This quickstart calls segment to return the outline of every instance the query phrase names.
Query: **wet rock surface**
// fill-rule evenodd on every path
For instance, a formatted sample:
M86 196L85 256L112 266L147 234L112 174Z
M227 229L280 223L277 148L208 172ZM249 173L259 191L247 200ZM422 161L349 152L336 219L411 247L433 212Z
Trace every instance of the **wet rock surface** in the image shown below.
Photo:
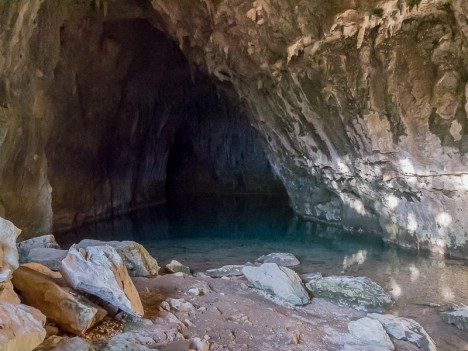
M459 329L467 331L468 329L468 306L460 304L447 304L442 307L441 318L447 323L455 325Z
M259 257L256 261L262 263L275 263L279 265L279 266L290 267L296 266L300 264L300 262L293 254L289 253L270 253L270 254Z
M358 310L370 312L381 312L387 308L393 303L391 295L385 292L383 288L369 278L365 277L335 276L324 277L317 276L316 278L310 279L306 286L315 296L326 298L338 304L352 307Z

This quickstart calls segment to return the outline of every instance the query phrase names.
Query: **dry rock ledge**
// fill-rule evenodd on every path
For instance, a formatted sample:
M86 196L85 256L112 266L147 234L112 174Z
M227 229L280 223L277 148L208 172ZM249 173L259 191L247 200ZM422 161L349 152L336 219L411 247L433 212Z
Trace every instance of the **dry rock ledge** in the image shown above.
M161 350L198 350L365 350L436 351L436 344L420 324L411 319L375 313L365 315L354 296L336 295L339 284L329 288L334 292L326 299L314 296L310 281L324 279L319 273L308 277L306 286L293 270L274 263L252 264L223 267L218 270L217 279L200 272L193 275L181 272L159 275L130 278L120 253L111 245L77 247L72 245L63 261L60 271L56 272L38 263L28 263L18 267L16 252L9 261L13 277L13 284L23 304L0 300L0 350L40 351L83 350L89 351L108 350ZM16 230L12 224L5 222L7 230L0 231L0 236L10 237ZM354 284L368 286L376 287L376 283L357 277ZM464 306L457 305L446 312L463 310ZM35 244L46 246L48 241L39 238ZM378 298L383 296L379 286L375 293ZM346 279L345 290L353 277L342 277ZM15 246L5 248L15 252ZM370 296L373 289L364 291ZM342 303L348 297L350 304ZM129 247L139 247L131 242ZM38 247L28 247L29 252ZM238 275L240 269L245 276ZM366 306L368 300L361 301ZM171 262L178 267L179 263Z

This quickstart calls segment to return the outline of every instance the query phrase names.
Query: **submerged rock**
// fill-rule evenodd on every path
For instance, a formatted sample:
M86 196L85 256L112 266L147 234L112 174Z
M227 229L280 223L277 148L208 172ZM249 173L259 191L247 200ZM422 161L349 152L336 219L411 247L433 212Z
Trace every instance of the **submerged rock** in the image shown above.
M1 324L0 333L0 350L5 351L30 351L34 349L45 339L46 331L44 328L46 317L39 311L32 307L21 304L13 304L4 301L0 301L0 320Z
M165 266L167 270L168 270L172 273L182 272L183 273L191 275L191 272L189 267L184 265L176 260L172 260L170 263Z
M349 322L348 325L348 329L351 335L358 340L366 344L369 350L377 351L378 350L394 350L395 348L391 341L389 336L380 322L374 319L365 317L358 320Z
M16 245L16 240L21 232L13 223L0 217L0 282L7 281L11 276L12 271L18 267L19 265L18 251Z
M143 246L133 241L104 241L85 239L75 246L76 249L94 246L100 246L109 245L115 249L122 259L127 269L129 275L135 277L141 277L154 276L158 274L159 268L157 261L149 253Z
M326 298L339 305L352 307L358 310L369 312L381 312L393 303L391 296L385 292L383 288L369 278L365 277L337 276L331 276L323 278L317 276L317 279L311 279L305 286L316 296Z
M258 267L247 266L242 269L244 276L257 288L268 292L279 297L288 302L294 305L303 305L310 302L309 296L299 276L295 272L288 268L279 266L274 263L265 263Z
M28 252L27 256L22 258L22 261L26 263L30 263L32 262L41 264L55 271L59 270L61 266L61 261L65 258L69 251L53 248L33 248Z
M68 284L74 288L96 296L110 303L125 312L142 316L144 313L142 303L135 287L120 256L114 248L110 246L91 246L86 249L80 249L70 248L68 255L62 262L61 273Z
M104 309L98 306L68 287L60 286L58 282L51 277L27 267L21 266L13 273L13 284L18 291L25 302L41 311L51 321L57 324L60 328L73 334L80 335L90 328L105 317L107 313Z
M275 263L279 265L280 266L289 267L296 266L300 264L300 262L293 254L289 253L285 253L279 252L281 253L270 253L270 254L259 257L256 261L262 263Z
M50 235L45 235L33 238L19 242L17 245L20 261L21 263L26 262L32 262L28 260L28 256L31 250L36 249L44 248L57 249L61 249L55 238L53 234L48 234Z
M242 265L226 265L219 268L209 269L205 271L205 274L210 277L215 278L227 277L234 276L239 276L243 275L242 269L246 266Z
M435 343L422 326L414 320L410 319L386 314L386 315L372 313L367 315L368 317L379 321L389 335L397 339L410 342L417 346L424 351L436 351L437 349Z
M458 304L450 303L452 304L447 304L442 307L441 318L446 322L455 325L459 329L468 331L468 307L462 304Z

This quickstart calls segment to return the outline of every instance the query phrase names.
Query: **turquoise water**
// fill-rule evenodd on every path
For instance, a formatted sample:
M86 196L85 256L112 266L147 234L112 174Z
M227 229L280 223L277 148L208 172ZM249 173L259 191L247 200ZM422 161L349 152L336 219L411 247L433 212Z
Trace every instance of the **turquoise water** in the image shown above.
M269 196L197 196L178 200L163 206L149 209L115 219L86 226L59 236L60 243L66 246L85 238L94 238L102 240L134 240L145 246L162 266L174 258L189 266L195 272L230 264L242 264L271 252L291 252L300 259L301 265L294 268L298 273L320 272L325 275L340 274L371 277L394 296L396 303L390 312L416 319L427 329L442 350L468 350L468 334L440 321L436 308L427 306L427 304L442 304L449 301L457 301L468 304L468 261L450 260L388 246L375 236L347 233L337 228L302 220L293 215L284 198Z

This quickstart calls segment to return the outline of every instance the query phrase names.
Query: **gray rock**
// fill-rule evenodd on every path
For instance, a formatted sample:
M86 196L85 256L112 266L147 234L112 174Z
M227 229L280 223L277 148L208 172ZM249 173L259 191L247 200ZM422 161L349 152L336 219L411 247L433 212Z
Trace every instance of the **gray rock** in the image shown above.
M189 267L184 265L176 260L172 260L170 263L165 266L167 270L168 270L172 273L182 272L183 273L191 275L191 272Z
M22 258L22 263L30 263L32 262L41 264L55 271L59 270L61 266L61 261L65 258L69 251L53 248L33 248L28 252L27 256Z
M369 312L381 312L393 303L391 296L379 285L366 277L334 276L312 279L305 285L315 296L326 298L339 305L352 307L358 310Z
M436 351L437 349L435 343L422 326L414 320L406 318L393 316L394 315L385 315L372 313L367 315L369 318L377 320L381 323L388 334L393 337L400 340L407 341L417 346L424 351Z
M113 337L104 345L99 348L99 351L131 351L157 351L157 349L152 347L155 342L152 338L143 336L133 332L128 332L120 334Z
M464 330L468 330L468 306L461 304L456 304L453 303L442 306L441 318L446 322L454 325L459 329Z
M257 288L268 292L279 297L288 302L294 305L303 305L310 302L309 296L299 276L295 272L288 268L279 266L274 263L265 263L258 267L247 266L242 269L244 276Z
M242 270L245 266L243 265L226 265L219 268L209 269L205 271L205 274L210 277L215 278L227 277L234 276L239 276L243 275Z
M30 351L36 348L45 339L46 331L44 328L46 317L39 311L32 307L21 304L13 304L4 301L0 301L0 322L2 327L0 329L0 350L5 351Z
M293 254L289 253L283 253L279 252L281 253L270 253L270 254L259 257L256 261L262 263L275 263L281 266L288 267L296 266L300 264L300 262Z
M48 234L50 235L45 235L18 242L17 245L20 261L21 263L28 262L32 262L27 260L29 254L32 249L46 248L55 249L61 249L55 238L53 234Z
M11 277L12 271L18 267L19 265L18 251L16 245L16 238L20 235L21 231L11 222L0 217L0 282L6 281Z
M95 350L95 347L83 339L79 337L73 337L51 336L45 340L42 344L37 347L34 351L90 351Z
M143 246L133 241L104 241L85 239L75 246L76 249L85 248L92 246L101 246L108 245L114 248L121 257L127 269L129 275L135 277L141 277L154 276L158 274L159 268L157 261L149 253Z
M38 309L51 321L57 324L61 329L74 334L80 335L103 319L107 314L105 310L70 288L60 285L60 281L57 281L50 276L35 270L28 267L21 266L14 272L12 281L24 301L28 304Z
M349 322L348 325L348 329L351 335L358 340L369 346L369 350L395 350L393 343L391 341L389 336L380 322L374 319L365 317L358 320Z
M75 289L81 290L98 297L110 303L125 312L142 316L144 313L142 304L138 293L132 281L129 276L121 258L115 249L110 246L91 246L86 249L80 249L70 248L68 255L62 262L61 273L68 284Z

